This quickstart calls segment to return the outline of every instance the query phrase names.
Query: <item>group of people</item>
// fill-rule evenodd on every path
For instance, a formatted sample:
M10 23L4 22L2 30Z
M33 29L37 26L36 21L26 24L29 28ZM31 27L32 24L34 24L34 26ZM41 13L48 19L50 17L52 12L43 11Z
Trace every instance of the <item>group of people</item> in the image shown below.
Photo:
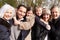
M19 7L15 8L8 4L3 5L0 9L0 40L60 40L60 16L59 12L60 14L59 7L55 5L54 5L50 8L52 9L45 8L40 7L42 6L36 6L35 8L27 6L29 7L24 6L26 5L19 5L17 6Z

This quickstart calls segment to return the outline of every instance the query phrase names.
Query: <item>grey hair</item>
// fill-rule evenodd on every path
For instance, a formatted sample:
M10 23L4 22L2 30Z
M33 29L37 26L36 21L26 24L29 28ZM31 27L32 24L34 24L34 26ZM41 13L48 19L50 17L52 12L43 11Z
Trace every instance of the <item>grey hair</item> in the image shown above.
M3 18L4 14L4 12L5 12L9 9L13 10L12 11L12 17L11 18L14 16L15 12L15 8L8 4L6 4L2 6L0 10L0 18Z

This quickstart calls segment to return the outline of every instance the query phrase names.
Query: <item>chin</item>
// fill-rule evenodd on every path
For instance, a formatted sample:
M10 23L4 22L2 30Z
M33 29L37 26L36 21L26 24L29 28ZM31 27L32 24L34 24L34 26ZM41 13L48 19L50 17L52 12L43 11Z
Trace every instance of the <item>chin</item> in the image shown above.
M56 20L58 17L55 17Z
M6 18L6 20L10 20L12 18Z

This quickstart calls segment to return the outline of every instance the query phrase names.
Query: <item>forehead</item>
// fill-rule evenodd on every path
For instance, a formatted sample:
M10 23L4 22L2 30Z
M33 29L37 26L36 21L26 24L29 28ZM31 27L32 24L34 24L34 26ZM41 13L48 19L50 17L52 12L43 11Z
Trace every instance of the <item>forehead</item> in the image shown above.
M54 7L51 11L59 11L59 8L58 7Z
M36 11L41 10L43 9L40 7L35 9L38 10Z
M50 15L48 14L42 14L45 15Z
M4 12L12 12L14 10L10 9L8 9Z
M26 8L22 6L18 9L21 10L25 11L24 10L26 11Z
M36 9L42 9L42 7L36 7Z
M33 11L31 10L29 11L27 12L29 13L33 13Z

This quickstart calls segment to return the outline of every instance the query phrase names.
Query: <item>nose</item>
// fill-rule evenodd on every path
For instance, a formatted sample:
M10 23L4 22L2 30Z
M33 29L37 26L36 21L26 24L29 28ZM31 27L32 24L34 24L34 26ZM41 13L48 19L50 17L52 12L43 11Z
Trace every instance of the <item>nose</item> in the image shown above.
M46 15L43 17L48 18L48 16Z

